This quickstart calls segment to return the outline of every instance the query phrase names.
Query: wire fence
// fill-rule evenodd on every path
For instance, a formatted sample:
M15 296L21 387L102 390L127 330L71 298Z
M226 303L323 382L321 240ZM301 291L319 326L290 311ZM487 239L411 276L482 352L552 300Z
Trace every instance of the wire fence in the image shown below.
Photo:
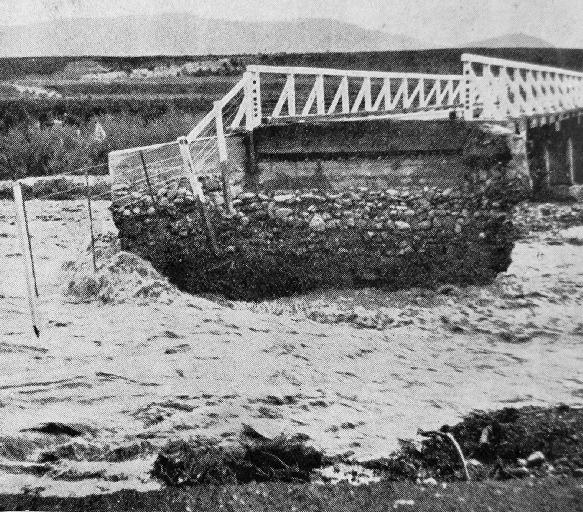
M172 142L111 152L108 159L109 181L90 175L106 165L87 166L45 179L25 178L14 185L14 201L29 300L35 331L38 335L37 303L48 308L52 299L69 293L82 300L83 296L77 292L79 275L94 276L93 286L99 287L98 276L101 266L106 263L117 235L110 209L112 201L116 207L130 207L143 201L144 193L153 197L163 188L187 178L199 200L208 225L203 185L208 178L219 177L223 192L222 203L227 211L231 209L232 184L243 181L246 152L242 136L236 131L246 114L244 83L240 82L228 93L188 136ZM22 193L21 183L32 189L32 198L25 199ZM212 235L213 229L209 224L207 228ZM78 279L70 279L71 274L75 274Z
M126 191L134 192L139 195L144 193L154 195L162 188L185 177L189 171L185 167L184 160L181 154L178 142L129 150L125 152L117 152L110 157L110 169L113 187L113 200L122 205L127 206L132 204L131 196ZM217 177L221 175L220 158L216 135L199 137L187 145L192 158L195 175L200 178ZM225 139L227 148L229 173L236 182L244 171L245 161L245 150L241 135L227 135Z
M15 205L17 211L21 209L25 219L26 238L28 239L36 300L42 305L49 306L52 299L63 296L74 283L68 280L72 273L84 272L89 275L98 273L117 235L110 211L111 200L116 202L116 206L130 207L141 202L145 193L153 196L161 190L187 177L192 171L200 180L220 176L222 171L215 123L210 123L188 146L194 170L187 166L178 141L146 147L113 152L109 160L109 178L90 174L103 168L104 164L84 167L46 178L24 178L21 183L30 189L20 205ZM228 156L228 170L235 184L242 180L245 162L245 148L240 134L228 133L225 138ZM225 123L232 123L239 110L238 105L227 105L223 112Z

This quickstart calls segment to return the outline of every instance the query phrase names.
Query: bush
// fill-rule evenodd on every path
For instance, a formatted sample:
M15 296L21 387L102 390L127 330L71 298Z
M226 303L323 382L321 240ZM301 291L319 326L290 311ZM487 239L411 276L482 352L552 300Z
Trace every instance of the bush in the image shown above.
M48 129L43 129L33 126L21 126L10 130L4 135L0 136L0 179L21 178L27 176L38 176L64 173L92 164L91 159L87 150L87 141L77 135L77 131L73 128L68 126L54 126Z
M196 117L183 111L171 110L155 120L146 121L141 117L125 113L114 115L108 114L97 118L108 136L100 147L93 146L106 155L110 151L174 141L180 136L189 133L195 125L197 121ZM98 160L103 159L103 154L93 156Z
M33 176L43 176L70 173L88 166L102 165L101 168L91 170L91 174L107 174L108 153L111 151L172 141L181 135L185 135L195 126L197 119L192 115L182 111L171 110L160 117L149 121L140 116L126 113L116 114L109 114L95 118L79 128L67 125L44 127L22 123L0 134L0 180ZM107 136L104 141L93 141L93 129L96 119L102 125Z
M87 123L92 119L99 116L129 114L142 118L147 122L157 119L173 111L180 111L189 113L193 115L203 115L212 109L212 97L194 97L182 95L174 96L160 96L154 95L137 97L130 95L89 98L62 98L40 99L27 98L9 99L0 99L0 132L4 132L21 124L29 124L38 121L42 123L50 122L54 119L61 119L67 116L82 124Z

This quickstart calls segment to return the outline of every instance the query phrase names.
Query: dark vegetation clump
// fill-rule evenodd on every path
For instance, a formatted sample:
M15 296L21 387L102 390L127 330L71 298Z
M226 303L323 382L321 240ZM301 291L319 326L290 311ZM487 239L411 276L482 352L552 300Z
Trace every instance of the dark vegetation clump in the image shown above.
M344 455L328 456L305 444L306 436L299 435L288 437L281 435L272 439L266 438L246 425L237 446L221 446L218 441L202 438L169 442L159 454L151 472L152 476L167 486L175 487L199 485L240 484L251 482L283 481L287 482L308 481L315 479L315 469L342 463L363 466L390 481L417 482L430 478L441 481L474 480L502 480L532 476L537 477L552 475L582 477L583 470L583 410L562 405L552 408L530 407L501 409L496 411L474 411L459 423L453 426L444 425L437 431L420 433L423 441L401 440L399 449L387 457L359 463ZM460 455L454 446L452 438L459 443L468 471L467 476Z
M168 486L176 487L204 484L238 484L252 482L276 481L294 482L310 480L310 475L313 470L322 466L323 457L321 452L305 444L306 437L299 435L288 437L283 434L273 439L265 438L248 427L238 446L230 447L220 446L217 441L202 438L169 442L159 454L151 472L152 476Z
M40 114L23 111L15 124L3 127L0 120L0 180L8 180L14 177L45 176L78 172L82 174L86 168L90 167L90 174L108 174L108 153L117 150L172 141L190 131L197 121L197 109L192 113L170 108L155 114L146 110L138 113L109 111L84 113L77 123L51 124L57 118L62 119L63 113L54 112L47 114L47 125L37 124L35 116ZM102 126L106 135L105 140L94 140L94 130L96 121ZM73 117L68 114L67 120Z
M463 421L453 426L444 425L440 430L440 434L450 433L458 442L469 465L469 471L473 479L479 480L489 478L503 479L551 474L583 475L583 410L562 405L554 408L527 407L519 409L509 408L488 412L476 411L467 416ZM452 443L444 435L427 435L420 445L402 440L400 449L388 458L364 463L365 467L376 470L390 480L416 480L430 477L440 480L451 480L464 479L462 463Z
M462 422L448 429L465 448L469 455L485 463L491 463L498 460L508 464L515 462L519 458L526 458L534 452L541 451L549 460L556 460L565 457L579 461L579 467L583 466L583 410L564 405L553 408L527 407L522 409L508 408L492 412L474 412ZM443 427L444 432L448 427Z
M24 123L33 123L38 121L42 124L50 123L54 119L64 119L79 126L97 116L126 114L138 117L146 122L161 118L166 114L176 111L197 115L208 112L212 107L212 97L197 95L193 96L185 95L155 95L135 96L129 95L112 95L89 98L84 97L62 98L32 98L0 99L0 131L3 132Z

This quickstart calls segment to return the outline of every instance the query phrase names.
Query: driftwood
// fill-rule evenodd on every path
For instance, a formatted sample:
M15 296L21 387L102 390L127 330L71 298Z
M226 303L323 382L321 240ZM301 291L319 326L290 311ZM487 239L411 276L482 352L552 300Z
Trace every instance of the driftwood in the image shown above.
M448 432L446 433L438 431L427 431L419 430L418 433L423 436L428 437L438 437L442 439L446 438L454 447L462 463L466 480L470 482L471 478L468 470L468 466L460 445L452 434Z

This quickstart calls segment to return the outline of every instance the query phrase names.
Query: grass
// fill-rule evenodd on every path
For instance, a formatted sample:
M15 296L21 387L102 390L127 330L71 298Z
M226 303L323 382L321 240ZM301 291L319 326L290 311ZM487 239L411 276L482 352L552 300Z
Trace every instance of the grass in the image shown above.
M194 487L187 490L169 489L141 493L134 491L123 491L106 495L97 495L78 498L38 497L32 492L28 495L0 495L0 510L34 510L71 512L81 510L86 512L193 511L300 512L306 511L337 512L386 512L392 510L403 510L413 512L445 511L504 512L527 512L549 510L560 510L574 512L583 511L583 480L568 478L545 478L502 482L462 482L440 486L424 486L408 483L393 483L383 482L357 487L344 484L335 486L325 485L276 483Z
M170 442L158 455L151 473L153 477L170 487L181 487L206 484L244 483L270 481L284 481L289 482L310 481L312 469L321 467L323 463L322 453L304 443L306 439L302 436L288 437L283 434L272 439L265 438L246 425L239 446L227 447L220 446L212 440L201 438L195 440Z

